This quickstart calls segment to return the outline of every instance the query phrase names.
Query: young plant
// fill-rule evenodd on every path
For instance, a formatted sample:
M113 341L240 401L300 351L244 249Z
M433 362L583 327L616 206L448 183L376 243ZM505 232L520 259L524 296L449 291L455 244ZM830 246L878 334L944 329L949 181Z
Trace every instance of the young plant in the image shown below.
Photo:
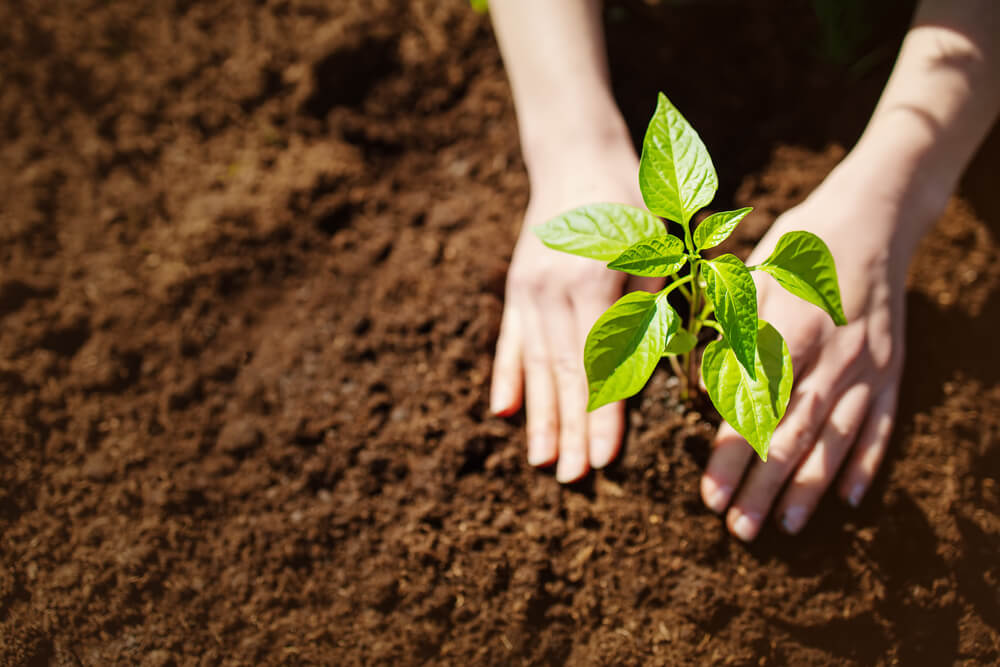
M749 267L731 253L708 260L701 253L723 242L752 208L713 213L691 230L691 216L711 202L719 185L714 166L700 137L662 92L644 139L639 171L639 186L648 211L617 203L596 203L573 209L535 228L535 233L550 248L606 262L608 267L634 275L672 278L664 289L656 293L638 291L625 294L598 319L585 340L584 363L589 385L588 411L635 394L644 386L661 358L666 356L682 381L682 398L698 387L694 362L699 333L705 326L717 330L721 337L707 345L702 356L701 375L709 397L724 419L747 440L762 460L766 460L770 439L787 406L793 382L792 360L782 336L768 323L758 317L756 287L750 271L764 271L793 294L825 310L837 325L846 324L832 255L820 237L805 231L786 232L779 240L773 253L761 264ZM689 315L686 327L667 297L677 290L688 301ZM683 230L683 240L667 232L661 217L677 222Z

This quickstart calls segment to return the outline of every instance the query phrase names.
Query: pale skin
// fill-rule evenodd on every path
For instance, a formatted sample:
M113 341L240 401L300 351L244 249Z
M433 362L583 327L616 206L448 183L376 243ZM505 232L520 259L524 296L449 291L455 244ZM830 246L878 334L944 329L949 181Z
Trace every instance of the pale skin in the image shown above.
M770 513L788 533L799 533L830 486L850 505L859 506L884 457L893 425L903 361L905 271L919 241L941 213L960 176L1000 110L1000 5L995 0L923 1L878 105L859 143L806 201L782 215L750 256L749 265L766 258L782 232L808 229L827 241L837 265L847 326L835 327L823 311L792 296L756 272L760 315L782 332L792 353L796 379L790 407L772 439L768 463L761 463L744 440L723 423L700 486L706 506L725 516L729 531L744 541L754 540ZM528 460L534 466L554 465L559 482L573 482L613 461L619 450L624 426L624 405L619 403L586 413L587 384L582 363L584 339L593 323L625 290L659 288L654 280L629 278L596 262L546 249L529 229L574 206L602 200L643 206L636 179L638 159L611 92L598 0L492 0L490 10L513 92L532 195L511 262L491 390L491 410L500 416L526 409Z

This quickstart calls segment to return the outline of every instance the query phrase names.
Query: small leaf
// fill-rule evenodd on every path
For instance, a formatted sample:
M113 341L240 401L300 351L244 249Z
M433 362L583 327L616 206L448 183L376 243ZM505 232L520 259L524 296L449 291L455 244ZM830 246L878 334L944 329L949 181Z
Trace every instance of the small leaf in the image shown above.
M766 461L770 440L788 405L793 381L793 371L790 353L781 335L767 322L759 319L757 334L758 343L755 358L756 378L748 374L725 339L714 341L706 347L702 360L702 377L710 398L722 417L753 447L762 460Z
M736 357L751 376L755 376L753 361L755 353L757 328L757 309L756 288L749 270L738 258L731 254L725 254L715 259L701 263L706 285L706 294L714 306L715 316L722 328L723 334L734 351Z
M793 294L823 309L829 314L836 325L841 326L847 323L842 306L834 260L826 244L817 235L804 231L785 233L779 240L774 251L762 264L754 268L764 271L773 276L781 286Z
M635 291L625 295L607 310L595 323L586 340L584 354L584 363L589 385L588 410L593 410L603 405L632 396L642 389L661 358L666 341L679 327L680 319L665 297L642 291Z
M674 275L687 261L687 256L684 251L683 242L677 237L667 234L656 238L641 241L631 246L609 264L607 267L639 276L660 277Z
M681 355L690 352L697 345L697 338L684 329L679 329L671 336L666 345L664 351L664 355Z
M550 248L606 262L613 260L635 243L663 235L666 231L663 222L653 214L634 207L615 203L598 203L575 208L533 228L534 233Z
M702 250L714 247L723 242L732 232L743 218L751 211L753 207L746 207L733 211L726 211L714 213L703 220L696 228L693 235L694 244L697 249Z
M663 93L659 93L657 106L644 138L639 173L639 182L644 201L651 212L686 225L694 213L712 201L718 186L717 175L706 147L697 133Z

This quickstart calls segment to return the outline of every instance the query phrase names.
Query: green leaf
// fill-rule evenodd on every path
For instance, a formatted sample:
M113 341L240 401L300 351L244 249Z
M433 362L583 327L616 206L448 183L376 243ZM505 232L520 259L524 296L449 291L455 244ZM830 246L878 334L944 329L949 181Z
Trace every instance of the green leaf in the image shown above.
M753 207L746 207L738 210L718 212L707 217L696 227L693 237L695 246L699 251L717 246L727 238L745 216L751 211Z
M793 382L793 372L791 358L787 345L777 330L763 320L759 320L757 332L758 343L755 358L756 378L750 375L738 360L734 351L725 339L714 341L706 347L702 360L702 377L710 398L722 417L753 447L762 460L766 461L770 440L788 405Z
M597 320L586 339L584 354L584 363L589 385L588 410L634 395L645 385L662 355L666 341L679 327L680 319L665 297L642 291L625 294Z
M738 258L731 254L725 254L715 259L701 263L706 286L706 294L714 306L715 316L722 328L723 334L734 351L737 358L751 377L755 377L754 363L757 329L757 309L756 288L749 270Z
M470 5L476 12L481 13L486 13L488 10L488 0L470 0Z
M697 338L684 329L679 329L671 336L666 345L664 351L664 355L681 355L690 352L697 345Z
M550 248L606 262L613 260L631 246L640 241L661 236L665 233L664 223L657 217L646 211L622 204L610 203L598 203L575 208L533 228L534 233Z
M836 325L841 326L847 323L842 306L834 260L826 244L817 235L804 231L787 232L780 238L774 251L761 265L754 267L773 276L781 286L793 294L823 309L829 314Z
M687 261L687 256L684 250L683 242L677 237L668 234L655 238L641 241L631 246L609 264L607 267L640 276L660 277L674 275Z
M639 173L639 185L646 205L653 213L687 225L692 215L712 201L718 186L717 175L708 152L700 137L664 94L660 93L657 106L644 138Z

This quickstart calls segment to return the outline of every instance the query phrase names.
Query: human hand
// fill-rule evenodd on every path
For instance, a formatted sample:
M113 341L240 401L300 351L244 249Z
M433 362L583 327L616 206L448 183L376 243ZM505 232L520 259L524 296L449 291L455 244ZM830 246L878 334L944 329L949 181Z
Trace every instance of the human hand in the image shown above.
M916 243L904 230L909 217L931 215L927 210L911 211L897 198L866 193L866 184L847 169L835 172L807 201L780 217L750 256L749 266L765 260L782 234L794 230L811 230L827 242L835 258L848 325L836 328L824 311L794 297L759 272L755 272L761 317L771 322L785 338L792 355L795 383L788 410L772 439L767 463L755 461L744 478L754 452L728 424L721 425L700 489L707 507L721 514L730 504L726 520L730 531L744 541L754 540L772 506L783 530L793 534L800 532L846 459L846 466L838 487L840 496L853 507L859 504L885 454L894 418L903 359L905 270ZM912 229L924 229L924 224L913 224Z
M592 468L600 468L611 462L618 453L624 426L624 404L620 402L586 413L588 392L582 354L587 334L597 319L627 289L658 290L663 279L633 278L606 268L602 263L548 249L530 229L571 208L594 202L615 202L644 207L637 183L638 159L626 136L622 140L604 147L575 147L570 154L556 155L552 162L536 161L531 173L532 193L509 268L503 317L495 356L490 406L495 415L509 416L525 404L529 463L540 467L557 461L556 478L563 483L577 481Z

